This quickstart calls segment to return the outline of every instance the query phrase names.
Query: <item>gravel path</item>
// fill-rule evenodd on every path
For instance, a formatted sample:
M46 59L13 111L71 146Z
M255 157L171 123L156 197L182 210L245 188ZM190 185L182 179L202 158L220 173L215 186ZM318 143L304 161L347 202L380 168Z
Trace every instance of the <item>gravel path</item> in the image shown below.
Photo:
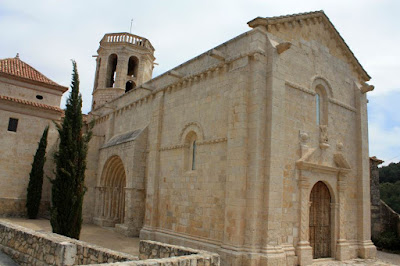
M381 261L389 263L396 265L400 265L400 255L396 254L386 253L387 252L378 251L377 254L377 258Z

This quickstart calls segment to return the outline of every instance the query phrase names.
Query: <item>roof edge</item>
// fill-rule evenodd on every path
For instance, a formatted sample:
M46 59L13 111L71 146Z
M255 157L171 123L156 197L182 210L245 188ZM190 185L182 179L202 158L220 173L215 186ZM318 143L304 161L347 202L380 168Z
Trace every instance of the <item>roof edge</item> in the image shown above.
M43 110L52 111L60 113L62 113L64 112L61 108L54 106L49 105L30 101L16 98L3 95L0 95L0 102L1 100L5 101L14 102L20 104L28 105L35 108L39 108Z
M273 17L257 17L247 23L251 28L255 28L260 26L265 27L269 32L269 26L277 24L282 24L286 22L295 21L293 20L300 21L307 20L316 18L321 19L327 24L329 28L334 34L336 38L343 47L345 51L345 55L350 59L351 64L355 66L361 76L364 81L369 81L371 78L364 68L362 66L349 47L328 17L322 9L318 11L308 12L304 13L300 13L289 15Z
M60 85L55 85L42 82L33 80L28 78L26 78L11 74L2 72L0 72L0 76L17 80L35 85L37 85L60 91L63 93L65 93L70 88Z

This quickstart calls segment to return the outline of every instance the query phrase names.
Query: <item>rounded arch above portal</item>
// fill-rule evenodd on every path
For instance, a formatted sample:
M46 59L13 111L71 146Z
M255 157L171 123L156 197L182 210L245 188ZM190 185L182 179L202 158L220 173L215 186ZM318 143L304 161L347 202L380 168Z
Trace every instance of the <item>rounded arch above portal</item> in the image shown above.
M321 91L328 97L331 98L333 97L333 91L331 86L328 81L324 77L318 76L314 76L312 79L311 85L311 89L316 92Z
M199 123L195 122L189 122L191 123L187 123L181 131L179 138L180 143L185 144L187 141L188 135L189 137L195 133L197 141L203 141L204 139L204 135L203 130Z
M104 164L103 169L101 174L101 178L100 182L101 186L123 187L126 187L126 173L124 165L122 159L117 155L113 155L108 158Z

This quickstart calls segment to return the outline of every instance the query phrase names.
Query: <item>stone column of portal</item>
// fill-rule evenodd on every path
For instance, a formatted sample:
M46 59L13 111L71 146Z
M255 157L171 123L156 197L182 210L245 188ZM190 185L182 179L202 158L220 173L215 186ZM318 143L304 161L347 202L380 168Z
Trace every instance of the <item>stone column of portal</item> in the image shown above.
M95 210L94 214L99 218L102 216L103 210L103 199L102 201L103 194L102 187L95 187L95 196L96 194L95 201Z
M338 179L338 199L339 207L338 214L339 218L338 231L338 238L336 247L336 259L343 261L346 260L350 259L349 249L349 245L346 239L345 230L345 206L346 196L345 192L346 188L346 174L342 173L340 173Z
M139 231L142 225L140 222L143 217L142 217L138 211L138 206L136 206L137 202L137 188L122 188L125 193L121 192L121 197L124 196L125 200L124 213L125 211L123 223L116 225L116 230L123 234L127 236L139 236ZM123 216L121 213L121 218Z
M358 143L357 156L358 154L357 166L358 170L357 175L357 210L358 208L357 216L358 242L359 246L358 255L362 258L376 258L376 249L371 240L371 225L370 192L370 180L368 142L368 128L367 105L366 93L361 93L360 89L356 87L355 92L357 115L357 134L356 139Z
M227 78L231 83L230 96L228 106L228 129L227 152L227 171L225 187L225 204L224 227L224 235L221 253L221 258L224 264L229 265L243 265L241 255L238 251L243 247L244 237L246 206L246 191L247 165L248 119L247 113L248 107L248 88L247 84L248 80L247 74L243 69L239 71L226 72ZM242 65L248 65L248 58L244 57L238 64Z
M106 218L108 221L111 217L111 212L112 196L112 187L107 187L107 196L108 194L107 201L107 209Z
M146 201L144 225L140 233L140 239L154 239L155 235L155 231L158 226L159 183L160 159L160 148L162 129L164 96L164 92L160 91L155 96L152 103L152 111L150 120L148 136L149 141L148 146L148 161L146 197Z
M299 258L299 265L311 265L313 258L312 251L312 247L310 246L309 237L309 220L310 204L309 199L310 187L309 178L302 175L300 171L300 178L299 182L300 192L300 223L299 242L297 246L297 254Z

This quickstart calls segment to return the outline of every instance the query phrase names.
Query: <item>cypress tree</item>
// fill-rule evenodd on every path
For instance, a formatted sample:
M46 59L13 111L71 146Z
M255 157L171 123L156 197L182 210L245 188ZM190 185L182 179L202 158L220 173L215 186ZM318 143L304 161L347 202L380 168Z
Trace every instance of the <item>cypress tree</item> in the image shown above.
M82 211L83 199L86 189L84 182L88 144L91 137L91 132L90 127L87 134L83 134L82 103L82 98L79 92L79 77L76 62L72 61L73 65L73 69L70 95L67 101L64 118L61 125L57 125L60 140L58 150L54 156L56 165L55 178L52 182L52 192L51 223L53 232L77 239L79 239L82 222Z
M26 201L27 212L29 219L36 219L38 214L41 199L44 170L43 169L46 160L45 153L46 155L47 139L49 127L49 125L45 128L39 143L38 142L38 147L33 160L27 192L27 203Z

